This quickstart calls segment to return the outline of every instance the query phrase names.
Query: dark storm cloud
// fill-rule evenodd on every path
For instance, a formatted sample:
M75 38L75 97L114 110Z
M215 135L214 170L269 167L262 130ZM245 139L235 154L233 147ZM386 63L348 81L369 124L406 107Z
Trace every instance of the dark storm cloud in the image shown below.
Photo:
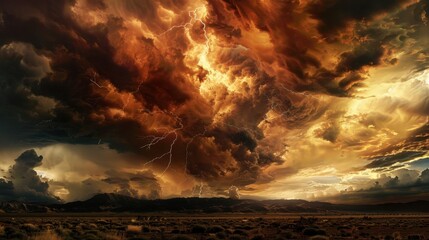
M428 152L429 150L429 122L412 132L408 138L396 146L404 149L412 149L416 151Z
M122 82L129 81L133 78L128 74L122 74L123 67L106 61L113 58L108 51L112 47L107 44L103 35L108 33L97 29L92 32L86 32L76 26L72 26L73 31L79 31L86 40L103 47L99 49L90 48L84 44L82 47L67 31L61 30L58 42L54 39L35 42L30 36L20 36L19 40L29 41L38 47L51 52L47 55L51 58L53 73L42 79L33 91L38 94L54 99L59 102L52 111L52 118L47 126L32 123L38 131L29 137L49 140L61 142L84 143L96 143L100 137L114 148L123 151L137 151L141 154L140 146L145 143L140 141L141 137L150 134L147 129L138 122L132 119L105 119L101 125L89 116L93 113L103 113L105 107L119 107L117 104L102 98L94 92L94 88L89 81L91 71L101 78L109 78L113 84L121 89L131 88L127 85L122 86L115 74L117 68ZM269 109L267 90L263 90L250 98L234 100L235 109L231 116L231 122L238 127L214 130L221 130L220 134L212 134L216 139L216 145L213 150L232 151L232 156L225 165L215 166L218 159L223 158L222 154L216 154L209 158L203 153L199 154L204 159L210 160L205 167L200 159L197 169L190 171L193 175L205 180L210 180L214 185L217 178L221 177L227 172L233 172L235 184L240 186L254 182L260 173L259 167L283 161L265 150L256 149L258 139L262 138L257 126ZM173 68L165 62L163 67L151 73L147 80L139 86L139 96L149 110L154 107L165 109L184 104L192 94L186 93L186 87L182 89L176 84L181 81L180 76L176 76ZM272 81L265 73L257 73L256 63L245 57L227 56L225 60L242 67L240 71L254 72L260 75L252 91L263 89L271 89L268 79ZM32 19L41 32L55 32L60 30L55 27L46 25L36 19ZM165 145L150 153L142 153L151 158L167 151L169 146ZM304 116L305 109L297 108L295 117ZM293 104L289 101L283 109L291 108ZM111 24L120 28L120 21L116 21ZM192 151L204 151L200 145ZM196 117L183 115L182 119L190 119ZM30 24L27 20L22 20L22 26ZM244 126L252 132L240 130ZM221 169L226 165L234 166L226 169ZM13 36L13 31L9 30L8 36ZM184 145L179 138L178 145ZM196 141L193 144L204 144ZM55 44L60 49L55 49ZM225 186L230 184L225 181ZM13 24L19 24L18 20ZM187 127L194 128L192 125Z
M7 200L16 199L25 202L32 202L55 203L59 202L61 200L54 196L48 191L49 187L48 182L43 181L34 169L42 164L43 156L38 156L36 152L32 149L24 152L15 160L15 164L10 169L8 175L8 180L0 179L0 199Z
M367 158L372 161L366 167L374 168L379 167L383 167L390 166L396 163L402 163L410 161L423 156L429 151L429 123L426 124L417 129L413 131L409 134L408 138L396 144L372 153L377 156L374 156Z
M309 22L301 20L308 14L302 10L299 1L271 1L272 7L264 7L256 1L208 1L207 30L216 34L217 39L225 48L211 65L231 72L231 81L242 78L251 79L239 86L238 94L225 90L223 94L215 91L217 98L207 101L196 85L206 83L207 70L196 70L189 62L186 50L192 46L180 27L164 34L165 38L154 39L174 24L183 24L189 21L190 14L182 9L189 1L141 1L137 0L115 1L88 0L84 1L37 1L19 0L0 2L2 21L0 28L0 67L8 70L0 72L0 130L2 143L37 146L55 143L95 144L101 141L117 151L138 153L146 162L167 152L174 140L172 168L183 168L186 155L188 163L186 171L197 179L205 181L217 191L233 185L240 187L254 183L262 177L263 168L284 162L282 158L273 153L271 148L260 144L265 138L260 125L270 111L278 113L280 120L271 124L281 124L292 130L308 125L323 115L327 107L316 98L309 97L299 92L312 92L344 97L352 96L355 89L363 85L365 74L368 68L383 64L384 58L389 55L389 44L398 42L399 33L390 36L391 30L355 31L359 38L369 37L368 41L356 42L351 49L342 51L332 69L322 68L323 60L317 55L324 40L314 36ZM319 23L319 30L324 35L335 33L346 27L347 22L367 19L400 6L409 1L348 1L314 1L307 9ZM150 190L146 195L153 198L162 195L158 182L146 174L132 175L121 173L107 173L103 181L89 179L84 185L91 193L110 186L116 191L133 196L137 195L137 185L142 184ZM250 40L243 34L254 26L265 34L274 51L267 53L243 45ZM92 10L104 12L92 25L75 15L82 3L89 20ZM339 129L334 122L320 133L320 137L332 142L336 141ZM164 130L158 130L158 123L169 135L149 150L140 148L151 140L148 136L164 136ZM202 26L195 26L189 31L196 42L203 42ZM165 23L168 17L160 16L163 10L174 10L177 22ZM167 166L168 158L153 162L156 168L162 169ZM278 65L275 74L261 67L274 62ZM69 185L71 191L82 194L75 185ZM166 45L165 50L156 45L157 40ZM215 119L216 111L224 111L219 119ZM42 193L46 185L39 183ZM137 20L129 25L128 18ZM146 27L152 34L143 33ZM247 50L238 51L237 45ZM358 10L348 8L347 3Z
M127 196L135 197L139 197L138 194L137 190L136 190L131 187L128 179L120 178L114 178L111 177L101 180L109 184L113 184L118 186L119 188L120 189L116 190L116 193Z
M394 65L399 61L393 54L399 49L405 48L408 41L413 38L417 39L421 38L417 36L412 37L419 23L417 22L406 24L407 18L400 15L409 10L400 11L396 17L388 17L379 20L371 21L372 17L385 13L389 16L392 14L392 9L400 9L401 6L406 6L415 1L388 1L390 3L369 1L318 1L309 4L308 9L313 16L319 20L319 31L327 38L343 44L348 44L353 43L351 49L340 53L336 67L332 69L320 69L312 77L319 86L315 85L312 89L338 96L353 96L356 89L365 86L365 79L369 69L381 65ZM401 18L394 27L390 27L395 18ZM346 26L351 22L355 22L354 26ZM337 21L339 17L342 21Z
M336 197L337 201L339 200L343 202L360 203L364 202L368 203L387 202L398 202L414 201L417 199L426 199L429 197L428 193L429 189L429 184L425 183L418 183L412 186L392 186L388 188L384 188L377 186L370 189L357 191L353 192L344 192Z
M344 190L337 196L335 201L339 201L351 203L370 203L383 202L414 201L417 199L426 199L429 197L428 193L429 189L429 169L419 172L415 170L403 169L393 171L392 176L381 175L381 177L372 181L370 186L361 188ZM333 200L328 198L324 200Z
M13 200L15 198L14 187L12 182L4 179L2 178L0 178L0 200L5 201L9 200Z
M122 90L135 91L138 85L136 67L132 64L122 65L115 62L113 48L107 38L110 31L117 31L121 29L121 19L110 19L106 26L96 26L88 30L82 28L71 20L68 10L73 2L65 2L46 3L30 4L24 9L27 14L17 15L17 11L21 13L16 4L4 2L4 27L0 30L6 38L2 38L1 43L6 44L18 41L34 47L51 59L51 65L53 73L41 79L39 84L35 85L28 89L28 93L55 99L58 103L48 116L44 116L23 126L15 123L8 123L23 129L33 126L31 133L24 132L20 138L29 141L48 139L52 141L78 143L95 143L101 135L111 142L112 146L116 146L122 149L130 150L137 149L136 142L137 134L143 135L146 131L140 124L131 119L108 119L101 125L89 117L94 112L103 114L106 107L122 108L118 102L114 103L96 93L90 80L93 76L97 76L101 79L107 79L116 87ZM154 71L147 81L139 87L140 91L139 96L146 98L141 100L150 108L157 106L163 109L184 103L188 97L187 93L176 84L180 76L173 76L173 68L166 62L163 66ZM22 78L17 71L5 77L6 82L16 82L12 78ZM118 138L123 132L129 132L131 140ZM38 122L43 120L51 122L48 128ZM150 49L150 42L142 40L142 45L147 45ZM25 17L31 13L41 13L29 18ZM50 10L54 10L59 15L53 15ZM26 31L16 31L16 29L29 29ZM44 9L45 5L55 9ZM13 64L9 59L4 63ZM118 133L117 128L121 128L122 133ZM27 107L34 110L34 105ZM8 109L1 112L8 114Z
M292 74L281 77L287 79L286 85L290 88L297 91L311 91L343 97L353 96L355 89L364 86L365 73L369 68L384 64L383 58L388 57L391 43L396 41L399 34L398 29L388 29L381 25L372 27L372 32L367 29L371 29L371 22L364 24L360 23L361 20L371 20L374 16L384 13L390 13L392 9L397 9L412 2L407 0L373 2L369 0L361 1L341 1L331 0L325 1L321 0L308 3L303 11L299 1L276 1L270 2L270 7L262 6L254 1L225 1L222 5L215 1L210 1L217 21L213 23L213 28L225 35L225 25L229 29L246 28L253 23L258 29L269 34L271 41L275 49L275 54L268 61L277 60L281 66ZM352 43L343 39L337 39L351 45L351 49L340 53L336 66L331 69L323 68L322 61L314 52L318 52L321 43L325 42L325 37L341 36L336 32L341 32L351 21L356 21L356 26L349 28L345 35L355 38ZM302 15L310 14L318 21L319 31L323 36L318 38L311 31L311 22L303 21ZM395 63L395 59L389 59L390 64ZM232 12L235 18L230 17ZM316 71L310 71L315 67Z
M391 55L395 50L404 46L402 39L408 30L399 27L398 29L389 29L382 25L387 22L375 23L369 26L358 24L353 30L353 37L363 40L356 41L353 47L349 50L342 52L339 56L335 67L332 69L319 68L311 77L314 81L314 85L308 87L314 91L321 91L328 94L343 97L353 96L356 89L365 86L365 76L370 68L382 65L394 65L398 60ZM302 86L302 91L306 88Z
M160 185L154 174L152 172L148 171L133 173L129 173L113 171L109 171L106 173L108 177L102 180L102 181L112 185L116 185L119 188L113 191L120 194L137 198L141 198L156 199L160 198L162 190ZM138 189L143 191L143 194L139 194Z
M391 155L377 156L370 159L368 159L372 162L364 167L366 168L370 168L387 167L392 165L396 163L401 163L409 161L422 156L426 154L426 152L412 151L405 151Z
M93 33L86 32L73 24L65 12L69 5L65 2L55 1L55 3L41 3L25 5L24 9L20 9L18 3L2 2L4 9L4 26L0 30L5 37L1 41L5 50L9 46L25 45L30 50L34 45L38 50L38 56L47 55L51 60L53 75L43 76L39 84L33 84L27 87L27 95L44 96L61 102L52 111L36 119L20 116L24 120L3 126L10 126L18 128L15 133L23 140L38 143L45 141L74 142L82 141L75 138L85 124L84 116L92 112L94 104L89 102L95 97L88 83L88 69L94 69L101 74L108 75L113 82L120 80L126 81L131 77L133 71L113 63L111 47L107 42L104 29L95 29ZM25 77L21 76L23 67L11 57L4 59L3 64L16 65L6 68L12 71L2 79L3 84L9 82L18 83L24 81ZM73 37L74 31L78 31L82 37L86 38L88 45L83 44ZM26 110L40 115L33 104ZM11 109L3 109L2 113L10 116ZM19 97L9 90L9 94L14 98ZM49 121L48 126L38 123ZM16 31L16 29L27 29L24 31ZM99 47L89 47L89 44L95 45ZM35 16L27 17L35 12ZM25 128L26 132L18 131ZM75 126L75 129L71 128L70 124ZM48 10L43 6L49 6ZM19 86L15 87L19 89L23 87Z
M80 182L73 182L63 181L59 182L53 180L49 182L51 187L61 189L65 189L68 191L67 198L68 201L81 201L86 200L92 197L97 194L102 193L109 193L115 191L111 188L109 188L109 184L102 181L91 178L87 178Z
M87 0L85 1L88 6L90 6L91 9L106 9L107 6L106 5L104 2L104 0Z
M312 2L308 7L309 12L315 19L319 20L318 29L321 34L328 37L333 37L346 27L350 23L354 21L371 20L374 16L385 13L413 1L407 0L378 0L380 1L364 0L357 1L351 0L318 0Z
M86 29L81 27L72 20L69 8L75 3L71 1L60 1L53 3L46 1L46 3L30 4L23 9L17 7L23 4L3 2L4 25L1 31L7 37L1 40L2 45L14 41L29 43L51 58L53 73L41 80L40 85L29 90L41 95L54 99L59 103L53 111L55 130L41 130L41 138L51 138L58 141L85 142L102 134L112 141L112 146L138 148L137 141L117 138L115 129L121 126L130 126L131 139L135 139L132 133L143 135L148 131L141 128L130 119L110 121L107 119L102 126L87 117L94 112L103 112L104 107L119 107L96 94L89 80L93 73L101 79L107 79L118 89L130 91L136 89L139 81L136 67L129 61L125 66L114 62L114 49L108 39L109 33L123 29L121 18L111 18L105 26L96 26ZM278 11L282 14L263 19L269 14L261 10L253 3L229 2L240 21L255 21L259 28L270 33L277 44L278 52L282 53L291 71L301 78L306 74L300 71L308 66L320 66L316 59L306 53L306 49L312 47L312 41L294 28L279 26L277 20L287 18L295 21L297 17L289 11ZM187 86L175 67L166 60L152 70L144 83L139 85L138 96L148 109L155 107L166 109L185 104L193 97L192 87ZM158 17L155 10L159 3L174 9L179 5L164 0L160 3L133 0L115 3L121 9L134 15L144 21L150 18L150 23L155 24ZM344 53L341 63L341 69L357 70L362 66L378 60L366 56L366 52L355 51L350 53ZM256 118L243 118L255 122L251 127L255 128L256 123L267 111L267 101L261 101L257 107L247 108L255 104L255 100L264 99L261 95L238 104L235 109L250 109L254 113L260 113ZM285 2L276 6L282 9L297 8L297 3ZM141 41L141 45L153 50L155 55L159 54L147 39ZM105 7L98 1L89 1L88 5L101 9ZM355 58L362 59L362 63L354 66L346 66ZM347 86L356 80L345 79L341 85ZM216 8L218 15L225 14L224 10ZM29 29L26 31L16 31L16 29ZM152 29L160 26L150 25ZM324 88L331 88L328 83ZM245 58L239 61L249 61ZM337 90L327 90L332 93ZM250 66L253 70L257 66ZM251 12L261 13L255 15ZM290 36L295 36L291 41ZM340 95L344 93L334 93Z
M39 81L51 71L49 64L48 59L37 54L36 50L29 44L17 43L11 43L0 47L0 67L2 70L0 74L0 130L1 134L0 141L3 145L13 145L15 141L22 139L27 134L31 134L38 121L51 117L50 111L51 99L39 97L33 93L32 89L37 85Z
M217 22L213 23L215 29L219 24L228 26L228 29L238 29L242 28L246 29L253 24L262 31L268 33L275 50L275 55L270 57L278 60L279 64L293 74L293 76L284 76L287 80L288 85L291 85L297 89L304 88L308 91L313 86L307 86L310 82L306 81L307 76L306 69L310 67L320 68L321 64L317 58L308 51L315 49L316 43L315 39L310 36L300 29L301 27L305 28L305 23L299 22L302 18L298 9L299 5L299 1L276 1L271 3L274 9L261 7L258 2L252 1L235 1L225 0L223 5L216 1L209 1L212 6L214 12L217 16ZM230 13L233 13L234 19L230 19ZM224 26L217 31L225 31ZM274 59L266 59L271 62Z
M379 45L381 44L375 44L369 45L354 49L350 52L346 52L342 53L340 57L340 61L337 66L336 71L340 72L355 71L360 69L365 66L370 66L379 65L382 57L384 53L384 49Z

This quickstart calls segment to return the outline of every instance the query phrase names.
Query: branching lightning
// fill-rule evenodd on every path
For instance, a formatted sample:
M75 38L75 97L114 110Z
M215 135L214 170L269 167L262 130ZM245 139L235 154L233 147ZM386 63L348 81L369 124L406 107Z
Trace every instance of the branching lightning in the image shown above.
M142 139L149 139L149 142L142 146L141 149L149 150L156 145L172 136L174 136L170 143L168 151L165 152L160 155L153 158L144 164L145 166L165 157L168 157L168 164L161 174L164 174L169 168L173 160L173 153L174 147L179 137L179 131L183 130L184 126L181 119L172 112L162 111L165 114L175 119L176 125L173 129L165 128L159 128L154 130L157 132L162 130L163 134L146 136ZM194 24L198 23L202 25L202 29L205 40L204 49L199 57L205 59L199 61L206 61L206 56L209 52L210 48L209 39L206 28L206 23L202 20L205 16L205 5L188 12L190 18L189 21L183 24L173 26L157 36L158 38L163 36L174 29L183 28L188 38L193 44L197 44L190 35L190 29ZM129 93L123 104L122 110L125 111L125 108L128 106L131 96L139 91L143 83L143 80L141 80L135 90ZM91 77L89 77L90 82L99 88L109 90L108 86L101 85L97 80L97 74L94 72ZM187 166L189 145L194 141L194 139L205 134L206 130L203 131L205 132L194 135L188 143L186 147L186 157L185 170ZM99 145L101 142L101 138L98 143Z
M157 36L160 37L173 30L179 28L184 28L189 38L189 30L194 24L198 22L202 24L203 28L204 36L206 40L206 44L205 42L206 47L205 51L207 51L203 54L207 54L209 50L209 38L207 34L205 22L201 19L204 17L205 7L203 6L204 7L199 7L193 10L194 11L189 11L188 14L190 18L189 22L179 25L175 25L171 27L162 33ZM199 10L200 11L204 9L203 13L199 14Z
M190 33L191 28L194 24L198 23L202 25L202 29L205 42L202 51L198 51L197 55L199 56L198 63L197 65L203 68L213 75L214 71L211 66L210 62L208 61L207 57L210 51L210 39L207 32L207 26L203 19L206 15L206 10L207 12L205 5L200 7L196 8L192 11L188 12L189 17L189 21L183 24L173 26L168 29L157 36L159 38L170 32L175 29L184 29L186 35L189 41L195 46L202 45L194 41Z
M141 147L142 149L146 149L150 150L151 147L166 139L171 135L175 136L174 137L170 144L169 149L168 151L158 156L153 158L149 161L144 164L144 166L154 162L155 161L163 158L167 156L168 156L168 163L165 169L163 170L162 175L168 170L172 162L173 158L173 149L175 144L179 137L178 132L184 128L181 118L170 112L165 111L161 111L166 114L167 114L175 119L178 126L170 130L165 132L163 135L159 136L151 135L152 136L147 136L145 137L150 139L149 143L146 144Z
M101 85L96 81L97 77L97 73L95 72L93 72L92 77L89 78L89 79L93 84L99 88L103 88L108 90L109 89L105 86Z
M168 151L165 152L160 155L153 158L143 165L147 165L152 163L158 160L168 156L168 163L166 167L161 174L164 174L169 168L173 160L173 153L174 147L179 137L179 131L183 130L184 126L182 122L182 119L171 112L163 112L166 114L174 118L176 122L176 127L172 129L166 131L159 136L153 135L144 137L150 141L140 148L150 150L154 146L167 139L168 137L173 136L173 139L170 143ZM206 55L209 53L210 48L209 39L206 28L206 25L202 18L205 16L205 7L203 6L188 12L190 19L189 21L183 24L173 26L157 36L158 38L163 36L169 32L175 29L182 28L184 29L190 41L195 44L190 35L189 31L192 26L197 23L200 23L202 26L203 33L206 40L204 50L200 58L200 63L203 57L205 62ZM186 146L185 172L187 167L189 152L189 145L193 142L195 138L202 136L207 132L205 128L204 132L196 134L190 139ZM142 83L140 83L136 91L138 91Z
M141 79L136 89L129 94L131 95L128 95L124 104L123 103L123 107L122 110L125 111L125 108L128 106L129 102L131 96L139 92L142 85L144 81L144 79Z

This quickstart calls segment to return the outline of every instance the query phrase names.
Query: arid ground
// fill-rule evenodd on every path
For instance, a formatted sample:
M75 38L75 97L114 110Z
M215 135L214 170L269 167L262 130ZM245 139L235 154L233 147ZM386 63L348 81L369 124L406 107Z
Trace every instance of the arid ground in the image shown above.
M259 215L236 214L232 215L197 215L193 216L169 215L109 215L97 216L89 214L85 215L4 215L0 217L0 239L86 239L210 239L360 239L429 239L429 215L408 215L404 214L386 215L288 215L281 214Z

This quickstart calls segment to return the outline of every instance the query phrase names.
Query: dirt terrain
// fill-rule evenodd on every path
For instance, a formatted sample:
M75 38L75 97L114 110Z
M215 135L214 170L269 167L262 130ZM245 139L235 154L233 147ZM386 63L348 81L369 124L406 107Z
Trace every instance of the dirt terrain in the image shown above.
M281 214L259 215L234 214L214 215L197 215L193 216L179 215L121 215L105 214L101 216L97 216L89 214L83 215L70 215L6 215L0 216L0 239L86 239L182 239L303 239L422 239L429 239L429 215L423 215L326 215L322 216L310 215L285 215Z

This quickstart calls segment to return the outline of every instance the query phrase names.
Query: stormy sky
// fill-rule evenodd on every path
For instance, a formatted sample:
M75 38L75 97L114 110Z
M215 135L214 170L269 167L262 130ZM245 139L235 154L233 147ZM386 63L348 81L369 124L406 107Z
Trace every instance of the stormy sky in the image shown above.
M302 199L350 203L362 202L369 203L429 199L429 0L128 0L0 0L0 200L16 200L38 202L63 202L86 199L97 193L112 192L145 199L180 197L225 197Z

